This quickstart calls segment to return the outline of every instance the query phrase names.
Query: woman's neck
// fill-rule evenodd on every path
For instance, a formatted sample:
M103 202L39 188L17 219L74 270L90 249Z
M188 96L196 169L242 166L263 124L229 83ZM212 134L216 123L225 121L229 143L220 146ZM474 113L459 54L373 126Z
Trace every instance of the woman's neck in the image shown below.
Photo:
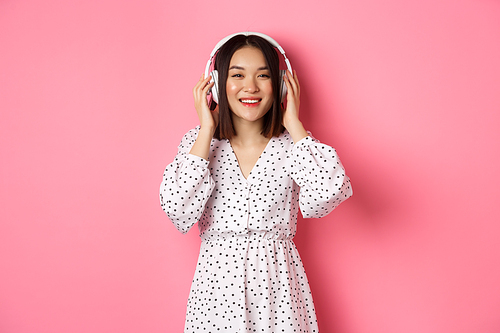
M263 118L252 122L239 119L234 119L235 117L233 118L233 124L236 134L236 135L232 137L231 142L240 145L245 146L266 141L267 143L268 139L261 134L263 125Z

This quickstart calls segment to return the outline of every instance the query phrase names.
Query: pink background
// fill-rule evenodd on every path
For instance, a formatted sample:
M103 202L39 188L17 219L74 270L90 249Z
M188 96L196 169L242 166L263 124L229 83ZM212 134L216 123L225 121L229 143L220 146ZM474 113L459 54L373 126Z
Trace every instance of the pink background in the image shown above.
M177 232L159 207L158 191L164 167L173 159L182 134L198 124L191 92L215 43L230 33L247 30L265 32L280 42L300 76L303 89L301 116L306 127L319 139L336 147L352 180L355 195L327 217L320 220L300 220L296 241L308 273L322 333L422 333L500 332L500 173L500 2L492 0L350 1L216 1L127 1L105 0L79 1L24 1L4 0L0 2L0 173L0 331L4 333L62 332L182 332L186 302L199 248L197 227L184 236Z

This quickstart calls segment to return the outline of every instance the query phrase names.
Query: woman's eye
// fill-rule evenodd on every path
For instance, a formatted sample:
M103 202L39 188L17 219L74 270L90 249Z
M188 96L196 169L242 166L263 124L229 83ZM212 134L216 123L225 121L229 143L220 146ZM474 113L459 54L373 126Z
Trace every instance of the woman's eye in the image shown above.
M232 77L238 78L243 77L241 74L236 74L232 75Z
M260 76L259 74L259 77L268 78L270 78L270 75L265 74L261 74Z

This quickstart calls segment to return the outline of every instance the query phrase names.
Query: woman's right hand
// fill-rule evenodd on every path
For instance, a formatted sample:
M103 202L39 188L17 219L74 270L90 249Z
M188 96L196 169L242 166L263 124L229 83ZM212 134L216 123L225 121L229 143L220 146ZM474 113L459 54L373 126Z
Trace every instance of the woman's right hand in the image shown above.
M213 133L218 124L219 115L219 111L218 104L214 111L210 110L207 99L207 94L209 89L213 87L214 83L210 83L211 76L205 78L203 74L193 89L193 93L195 106L199 119L202 130L208 130Z
M211 77L205 78L203 74L200 79L193 89L193 93L195 106L200 122L200 129L197 138L189 153L198 156L206 160L209 158L211 141L218 123L219 113L219 107L217 106L214 111L210 110L207 99L207 91L215 84L210 82Z

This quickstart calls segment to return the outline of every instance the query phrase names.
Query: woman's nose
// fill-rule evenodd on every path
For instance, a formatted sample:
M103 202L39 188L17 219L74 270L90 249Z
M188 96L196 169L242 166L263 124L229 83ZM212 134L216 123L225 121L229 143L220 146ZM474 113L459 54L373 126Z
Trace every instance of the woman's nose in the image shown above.
M258 86L254 78L250 77L246 77L248 78L245 78L244 87L244 91L246 92L253 93L258 91Z

